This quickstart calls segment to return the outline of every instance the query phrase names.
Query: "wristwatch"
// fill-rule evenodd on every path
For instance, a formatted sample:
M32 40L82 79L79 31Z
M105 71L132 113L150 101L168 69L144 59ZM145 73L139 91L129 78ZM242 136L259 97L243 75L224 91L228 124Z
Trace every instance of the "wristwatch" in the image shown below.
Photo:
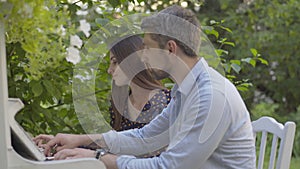
M101 157L108 153L106 150L101 148L102 149L96 149L96 153L95 158L97 159L101 159Z

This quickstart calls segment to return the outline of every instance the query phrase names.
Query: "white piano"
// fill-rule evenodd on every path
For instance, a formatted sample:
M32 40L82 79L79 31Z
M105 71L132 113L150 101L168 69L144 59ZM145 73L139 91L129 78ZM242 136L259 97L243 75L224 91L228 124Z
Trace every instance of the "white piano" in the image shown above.
M34 144L24 131L23 128L18 125L14 118L16 113L23 108L23 104L20 99L16 99L8 98L7 75L6 69L7 67L6 61L5 38L5 34L4 25L0 17L0 169L105 169L104 164L100 161L93 158L87 158L67 160L55 161L45 161L45 157L40 153L38 148ZM22 156L12 144L12 141L16 141L15 138L18 138L18 141L22 143L24 150L35 157L33 159L26 157ZM12 133L15 137L10 137Z

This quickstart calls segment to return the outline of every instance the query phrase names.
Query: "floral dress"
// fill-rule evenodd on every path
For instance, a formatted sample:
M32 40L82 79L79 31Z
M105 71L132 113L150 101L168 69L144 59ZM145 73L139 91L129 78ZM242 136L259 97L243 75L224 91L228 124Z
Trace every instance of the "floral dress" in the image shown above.
M142 110L135 121L132 121L127 118L126 119L128 112L127 113L128 108L126 106L125 111L123 116L122 116L120 129L117 131L120 131L137 128L141 128L145 125L149 123L152 119L162 112L162 111L169 103L171 98L170 94L170 90L164 89L162 89L153 96L144 106ZM110 113L111 121L109 125L114 126L115 117L115 113L112 108L111 106L110 109Z

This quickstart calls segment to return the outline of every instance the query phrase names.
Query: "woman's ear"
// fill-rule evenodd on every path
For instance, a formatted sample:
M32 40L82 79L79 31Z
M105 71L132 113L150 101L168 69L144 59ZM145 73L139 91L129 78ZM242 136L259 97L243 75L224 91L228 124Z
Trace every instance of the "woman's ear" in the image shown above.
M177 45L175 41L173 40L169 40L167 43L167 48L169 52L175 54L177 50Z

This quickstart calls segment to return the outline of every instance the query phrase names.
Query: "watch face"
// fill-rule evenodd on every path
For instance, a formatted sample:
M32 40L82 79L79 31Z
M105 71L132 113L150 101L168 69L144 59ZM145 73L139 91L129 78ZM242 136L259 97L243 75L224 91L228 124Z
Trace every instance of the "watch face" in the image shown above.
M107 154L107 151L103 149L97 149L96 152L96 157L94 158L99 159L106 154Z

